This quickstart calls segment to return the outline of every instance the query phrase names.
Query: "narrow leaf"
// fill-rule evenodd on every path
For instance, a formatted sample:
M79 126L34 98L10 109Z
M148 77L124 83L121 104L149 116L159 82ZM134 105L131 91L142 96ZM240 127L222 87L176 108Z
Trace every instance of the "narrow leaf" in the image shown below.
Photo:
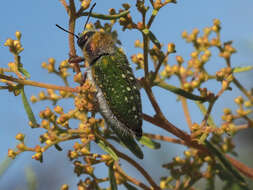
M195 100L199 101L204 102L209 100L205 98L200 96L195 95L184 90L180 88L178 88L172 85L170 85L163 81L155 81L155 85L159 86L160 87L170 91L174 93L189 99L194 100Z
M143 29L142 32L149 37L150 40L160 49L161 48L161 44L160 43L152 32L146 28L147 29Z
M253 69L253 66L247 66L243 67L237 67L233 68L233 72L236 73L248 71Z
M131 11L127 10L122 12L121 13L112 15L108 15L93 13L85 12L80 15L81 16L87 16L89 15L91 17L100 19L105 20L114 20L119 18L122 17L126 16L126 15Z
M26 174L27 184L28 188L26 189L31 190L36 190L37 188L37 181L36 176L33 170L31 169L33 168L26 168Z
M102 149L106 152L116 161L118 161L118 159L119 159L117 155L109 146L105 144L105 142L100 139L99 139L97 143L100 147Z
M240 190L250 190L247 185L247 184L240 181L232 175L232 173L228 171L225 167L221 166L223 165L219 163L216 163L215 166L216 171L218 171L217 174L223 182L227 183L225 187L223 189L229 190L233 190L230 188L226 188L227 185L228 187L233 184L236 184L240 186Z
M18 69L20 73L21 71L22 75L23 73L25 77L30 78L30 73L25 69L23 67L19 67Z
M161 146L161 144L154 141L148 137L146 136L142 136L142 137L139 141L140 143L146 146L151 149L159 149Z
M118 189L117 186L116 179L114 173L113 167L113 163L108 167L109 173L109 178L111 189L112 190L117 190Z
M63 149L57 144L54 145L55 147L58 151L62 151Z
M22 88L21 91L22 101L26 112L29 119L32 123L32 125L33 127L38 126L38 125L32 110L28 101L25 93L24 88Z
M1 178L11 165L13 163L13 159L12 159L8 157L6 157L0 164L0 180Z
M219 150L210 142L209 143L206 139L205 143L210 151L216 156L217 156L217 157L224 166L233 176L235 178L240 182L240 186L247 186L247 184L245 180L241 175L231 164Z
M127 190L138 190L136 187L128 183L124 183L124 187L125 186Z

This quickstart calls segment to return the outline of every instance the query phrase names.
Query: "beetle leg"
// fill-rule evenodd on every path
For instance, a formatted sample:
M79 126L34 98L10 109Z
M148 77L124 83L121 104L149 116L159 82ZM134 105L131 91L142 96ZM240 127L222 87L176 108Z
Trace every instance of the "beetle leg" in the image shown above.
M83 57L76 56L74 57L70 57L68 61L69 63L73 63L73 68L74 72L78 73L81 72L80 66L79 63L85 60L84 59Z
M81 86L86 82L87 76L87 72L85 72L84 71L83 78L82 82L80 86Z

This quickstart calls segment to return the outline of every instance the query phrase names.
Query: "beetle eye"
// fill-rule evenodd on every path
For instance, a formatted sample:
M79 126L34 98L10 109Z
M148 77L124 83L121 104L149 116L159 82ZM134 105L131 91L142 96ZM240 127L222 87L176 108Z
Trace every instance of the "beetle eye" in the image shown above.
M95 32L91 31L89 32L88 32L79 38L77 41L78 46L82 49L83 49L83 48L87 42L88 40Z
M88 39L89 38L85 35L81 37L80 37L77 42L78 46L82 49L86 43Z

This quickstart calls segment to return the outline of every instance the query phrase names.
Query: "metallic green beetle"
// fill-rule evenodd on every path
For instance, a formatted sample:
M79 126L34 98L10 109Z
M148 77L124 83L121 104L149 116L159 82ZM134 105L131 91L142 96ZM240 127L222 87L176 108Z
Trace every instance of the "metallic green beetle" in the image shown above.
M122 131L140 138L142 135L142 109L140 93L137 87L137 83L126 56L122 50L118 47L110 34L105 32L93 30L86 30L79 36L74 35L78 38L77 43L83 52L84 58L89 64L89 68L87 68L87 77L96 88L97 89L96 98L97 98L100 112L107 124L111 125L118 128ZM86 26L88 19L85 25Z

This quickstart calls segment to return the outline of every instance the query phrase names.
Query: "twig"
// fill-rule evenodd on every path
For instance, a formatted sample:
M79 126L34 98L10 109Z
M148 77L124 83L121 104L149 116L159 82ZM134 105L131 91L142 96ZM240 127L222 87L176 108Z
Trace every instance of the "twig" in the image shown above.
M59 0L62 4L67 12L69 12L69 8L66 2L66 0Z
M150 188L140 181L139 181L136 179L130 176L129 176L126 174L125 173L117 163L115 163L116 170L120 175L124 176L127 180L140 187L144 189L145 190L151 190Z
M239 125L235 126L235 130L237 131L245 129L247 129L251 126L248 124L241 124L243 125Z
M148 22L147 27L148 28L150 28L159 10L155 9L153 9L152 14ZM153 5L153 4L152 3L152 5Z
M96 18L104 20L113 20L117 19L126 15L131 11L127 10L122 12L121 13L112 15L108 15L93 13L90 14L90 17ZM89 14L89 12L84 12L78 15L77 16L79 17L84 16L88 16Z
M205 127L206 125L210 114L213 106L215 102L216 101L213 101L209 103L208 108L204 116L203 120L201 124L201 128Z
M144 68L145 78L149 77L148 76L149 67L148 66L148 51L149 47L148 43L148 39L147 35L146 35L143 33L142 32L143 37L143 41L144 47L143 47L144 63Z
M49 84L37 82L29 80L25 80L19 79L12 77L0 74L0 78L3 79L10 81L16 82L16 83L24 85L34 86L44 88L56 90L65 91L75 93L79 92L77 88L73 88L64 86L60 86Z
M183 110L186 120L188 126L191 132L192 124L191 117L189 111L186 98L185 98L181 96L180 97L180 98L182 105Z
M174 143L178 144L185 145L185 142L183 140L179 139L177 139L169 137L156 134L144 133L143 135L148 137L152 139L163 141Z
M117 155L128 162L136 168L147 180L150 184L151 186L157 190L161 189L160 188L153 180L151 176L147 173L143 167L142 167L135 161L125 154L121 152L120 152L115 149L116 150L114 150Z
M151 79L152 83L154 79L155 80L159 71L162 64L164 60L168 57L169 53L167 51L166 55L162 54L163 55L162 58L159 58L159 61L155 69L155 71L152 77L152 81Z
M70 34L73 33L74 33L75 28L76 14L76 10L74 0L69 0L69 32L72 32L70 33L69 34L69 45L70 51L69 53L70 57L74 57L76 56L76 52L74 40L74 35ZM79 72L81 71L77 71L75 72Z
M147 180L150 184L151 185L154 187L158 187L158 190L160 189L153 180L151 176L147 173L143 167L142 167L135 161L123 153L119 151L105 139L105 138L98 134L95 135L106 143L106 145L107 145L116 153L118 157L120 157L128 162L136 168Z
M144 88L148 96L153 107L156 112L156 115L163 119L165 119L165 117L164 117L160 108L153 94L151 87L147 84L146 80L143 80L142 82Z
M143 116L143 119L171 133L183 140L184 142L187 146L195 148L201 150L203 152L209 153L208 152L207 148L199 144L195 141L192 141L191 136L186 133L183 131L179 129L168 121L166 121L166 122L156 117L152 117L144 113L143 112L142 118Z
M245 165L237 160L236 160L228 155L226 155L226 157L235 168L236 168L242 173L246 176L252 179L253 181L253 169Z
M181 134L179 137L180 138L183 140L184 140L186 145L200 150L204 153L208 153L210 154L207 148L202 145L197 143L194 141L185 141L182 137L186 136L188 137L186 138L190 138L189 135L180 130L181 132L179 133L176 131L171 132L170 130L175 128L168 126L165 125L171 125L175 127L178 130L173 124L163 123L162 121L145 114L143 114L143 119L157 126L162 128L171 133L175 135L178 134ZM234 159L227 155L226 154L227 159L231 162L231 164L235 167L242 173L253 180L253 169L251 168L250 168L237 160Z
M246 95L253 104L253 97L240 83L235 77L233 80L233 82L245 95L245 97Z

